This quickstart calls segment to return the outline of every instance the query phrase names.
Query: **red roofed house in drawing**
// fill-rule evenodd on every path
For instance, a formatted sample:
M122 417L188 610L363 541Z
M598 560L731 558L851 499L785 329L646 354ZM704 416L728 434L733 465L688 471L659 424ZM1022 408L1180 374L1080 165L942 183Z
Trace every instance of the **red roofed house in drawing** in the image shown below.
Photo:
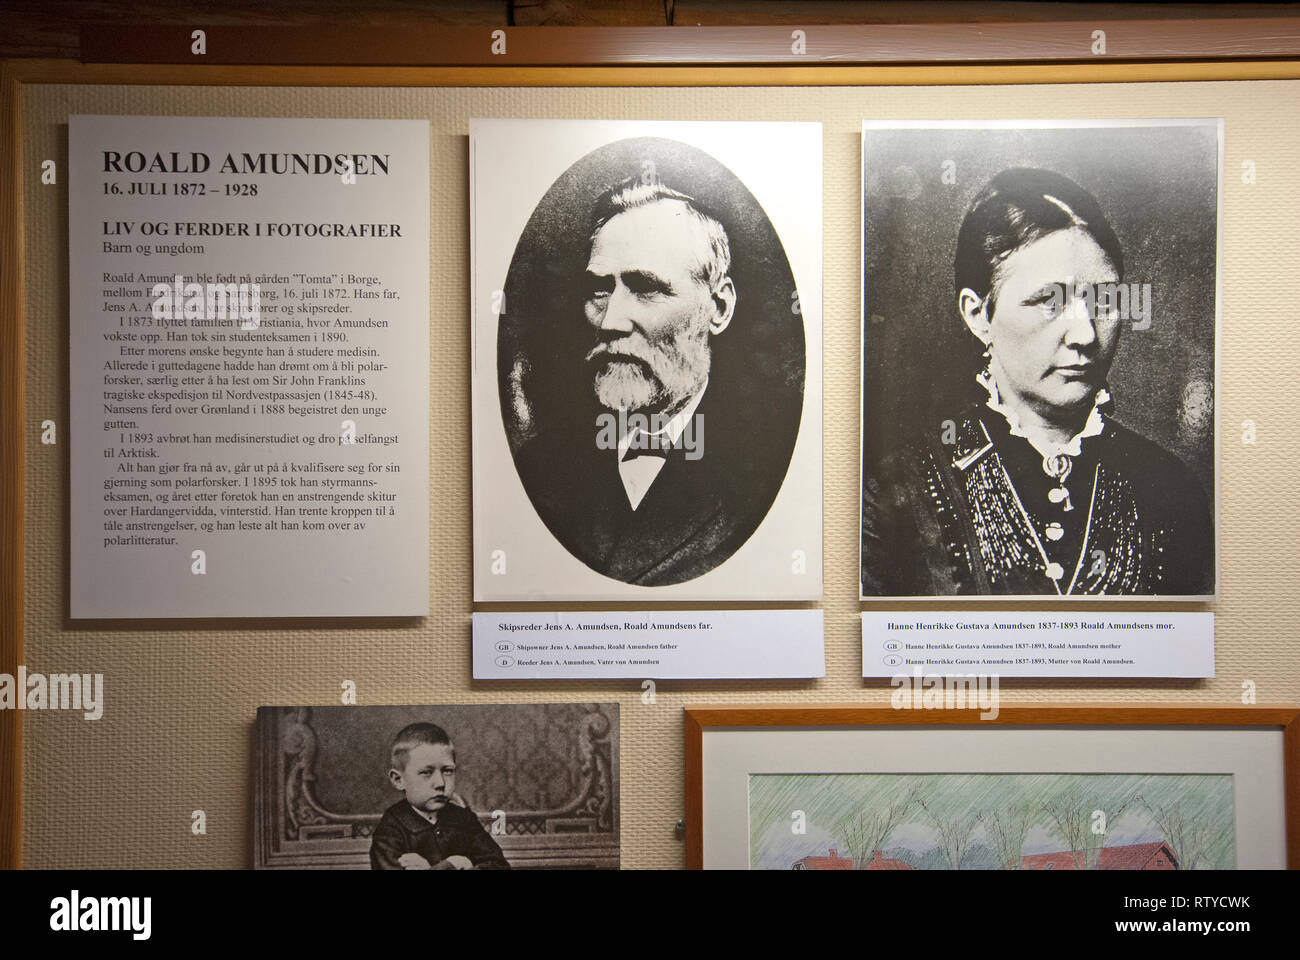
M795 862L792 869L799 870L854 870L857 862L850 858L840 858L836 849L830 849L828 857L809 856ZM866 863L863 869L870 870L912 870L916 868L900 860L883 858L881 850L876 850L871 860Z
M863 869L870 870L912 870L916 868L900 860L883 858L881 850L876 850L872 858Z
M1155 842L1102 848L1098 857L1097 870L1179 870L1177 861L1167 844L1163 842ZM1021 857L1021 868L1025 870L1076 870L1074 856L1069 852L1062 851ZM1078 859L1085 860L1081 853Z
M1180 866L1169 847L1164 841L1103 848L1100 852L1097 866L1098 870L1177 870ZM1025 870L1076 870L1075 859L1070 852L1062 851L1021 857L1021 868ZM792 868L796 870L854 870L857 862L852 858L839 857L837 849L831 849L827 857L809 856L796 861ZM916 868L901 860L884 858L880 850L876 850L871 859L861 868L868 870L912 870ZM1079 854L1079 861L1085 860L1083 854Z
M839 858L837 849L830 849L828 857L809 856L795 862L791 869L800 870L853 870L856 862L851 858Z

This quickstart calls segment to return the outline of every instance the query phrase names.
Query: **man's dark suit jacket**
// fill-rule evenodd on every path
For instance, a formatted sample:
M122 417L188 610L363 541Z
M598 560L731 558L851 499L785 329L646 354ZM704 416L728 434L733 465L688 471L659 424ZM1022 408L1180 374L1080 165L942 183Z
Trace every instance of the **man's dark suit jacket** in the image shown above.
M422 817L404 798L386 809L372 838L370 857L372 868L378 870L401 870L399 859L405 853L417 853L435 867L452 855L466 856L476 869L509 869L509 865L496 842L490 837L470 809L450 803L439 812L437 825Z
M582 426L540 434L520 447L515 459L524 487L544 524L573 555L597 572L629 584L656 586L682 583L716 568L744 544L765 516L783 480L789 454L775 466L771 439L751 429L737 428L738 418L720 413L707 394L695 412L703 421L702 457L687 461L680 451L670 455L636 511L631 510L619 473L616 450L597 449L595 414Z

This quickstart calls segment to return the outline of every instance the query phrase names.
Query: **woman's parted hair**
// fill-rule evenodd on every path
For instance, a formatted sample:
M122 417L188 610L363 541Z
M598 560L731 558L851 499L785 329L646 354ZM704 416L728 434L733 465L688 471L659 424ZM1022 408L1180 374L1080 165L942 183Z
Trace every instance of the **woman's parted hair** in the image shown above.
M1106 254L1121 277L1124 271L1122 251L1117 237L1095 197L1068 177L1043 169L1016 167L999 172L975 197L960 226L954 261L955 292L959 296L962 289L969 288L983 299L988 299L990 316L995 305L992 294L996 270L1013 252L1042 237L1060 230L1078 228L1089 234Z

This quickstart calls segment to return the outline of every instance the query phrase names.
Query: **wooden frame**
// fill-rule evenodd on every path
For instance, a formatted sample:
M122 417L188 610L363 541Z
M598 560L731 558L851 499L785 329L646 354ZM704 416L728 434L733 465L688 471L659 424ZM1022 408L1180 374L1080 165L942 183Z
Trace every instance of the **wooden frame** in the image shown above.
M803 728L838 727L1005 726L1190 727L1229 726L1279 728L1283 734L1286 830L1286 861L1290 869L1300 869L1300 708L1294 705L1218 706L1175 704L1156 706L1114 703L1090 705L1004 705L992 720L980 720L980 710L903 710L855 705L707 706L684 708L685 747L686 869L704 868L704 789L703 744L705 729L794 727Z
M384 27L299 25L285 30L257 26L147 25L113 31L83 27L81 42L83 60L121 63L193 63L192 28L203 28L206 42L205 62L278 64L596 65L903 64L1135 60L1145 61L1295 56L1300 53L1300 22L1293 18L1260 19L944 23L914 24L756 25L705 27L454 27L419 24L398 33Z
M23 88L36 84L89 84L263 86L873 86L1300 79L1300 19L1267 20L908 26L811 28L826 45L803 57L792 50L789 28L510 28L510 54L499 57L490 51L491 29L469 28L404 35L339 27L331 39L321 29L215 28L212 37L226 37L225 53L215 46L203 65L166 63L188 58L181 52L157 53L160 45L187 40L188 27L91 32L85 50L106 59L132 59L137 63L90 64L71 61L13 60L0 63L0 128L10 147L0 153L0 459L6 468L0 475L0 672L13 674L23 660L25 515L24 496L27 413L25 404L24 191L27 178L40 175L22 149ZM21 714L0 710L0 869L21 866ZM1110 28L1110 54L1103 59L1087 51L1087 31ZM417 63L431 61L464 66L340 66L336 64ZM1300 861L1300 842L1293 822L1289 839L1291 863ZM334 65L252 66L248 63L291 62ZM1292 754L1296 734L1287 727Z

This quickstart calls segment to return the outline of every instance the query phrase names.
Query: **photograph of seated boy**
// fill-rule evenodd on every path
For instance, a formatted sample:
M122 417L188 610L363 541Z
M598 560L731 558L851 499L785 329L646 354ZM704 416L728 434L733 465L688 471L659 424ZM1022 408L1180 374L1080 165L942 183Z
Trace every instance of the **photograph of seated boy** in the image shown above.
M456 756L447 732L433 723L412 723L401 730L392 741L390 781L405 797L386 809L373 835L370 851L371 869L406 870L510 869L502 851L461 797L455 794Z

